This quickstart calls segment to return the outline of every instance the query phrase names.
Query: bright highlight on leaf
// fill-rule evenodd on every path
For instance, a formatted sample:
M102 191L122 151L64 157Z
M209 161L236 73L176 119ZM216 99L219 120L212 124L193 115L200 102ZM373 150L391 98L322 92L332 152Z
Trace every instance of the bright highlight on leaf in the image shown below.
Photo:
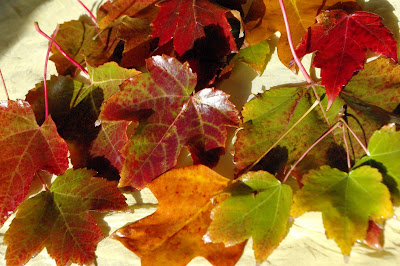
M235 265L243 251L244 243L231 247L226 248L223 244L205 243L202 238L211 222L210 215L212 207L211 198L222 191L227 185L229 180L219 175L205 166L199 165L171 170L147 185L159 202L158 208L155 213L130 225L123 227L113 234L113 238L119 240L128 248L141 258L141 265L185 265L197 256L202 256L214 265Z
M19 265L27 262L45 247L52 258L56 260L58 266L70 263L87 264L94 262L97 243L104 238L95 220L94 220L88 210L104 211L113 210L122 210L126 208L125 198L116 187L116 183L93 177L96 173L89 169L67 170L64 175L58 177L52 185L49 191L42 192L20 205L17 214L3 240L8 246L6 254L7 263L11 265Z
M296 52L300 58L309 53L317 51L312 65L321 69L321 82L325 87L330 106L339 94L343 86L346 85L355 72L364 68L365 59L368 48L379 55L382 54L397 62L397 43L392 34L381 22L382 18L374 14L365 12L356 12L349 15L344 10L334 10L320 14L317 18L317 23L310 27L308 32L297 47Z
M212 221L203 239L208 239L215 243L223 243L228 246L243 242L251 237L253 238L253 248L257 262L263 262L279 244L286 234L289 221L289 214L292 201L292 189L287 185L281 184L275 177L267 172L261 171L249 173L241 176L239 180L244 183L235 183L230 191L230 197L214 208L211 214Z
M36 122L35 117L31 107L27 102L19 100L17 101L0 101L0 144L1 148L0 159L0 226L4 224L8 217L12 214L19 204L23 202L28 193L35 172L39 170L45 170L52 174L61 174L68 168L68 148L66 143L58 134L55 125L50 115L40 127Z
M181 151L185 144L201 140L204 145L204 150L208 151L225 146L227 126L235 127L238 120L237 112L233 104L228 101L228 95L221 91L210 89L204 89L194 94L194 89L196 85L196 75L192 73L187 63L182 64L173 58L165 56L156 56L147 60L147 67L150 73L139 75L127 81L121 86L122 91L117 93L108 100L103 111L103 116L109 120L130 120L135 121L140 118L139 124L135 133L121 151L125 159L121 174L120 186L132 186L138 188L142 188L156 177L174 166Z
M304 187L295 194L294 199L294 204L292 208L292 215L298 216L308 211L317 211L322 212L322 216L326 233L329 238L333 238L345 256L350 255L351 249L354 243L358 240L365 240L367 231L369 218L378 223L382 223L385 219L390 218L393 214L392 205L389 192L386 186L381 183L382 177L378 170L369 166L364 166L357 168L349 173L343 172L337 169L326 166L322 166L319 170L311 170L303 179Z

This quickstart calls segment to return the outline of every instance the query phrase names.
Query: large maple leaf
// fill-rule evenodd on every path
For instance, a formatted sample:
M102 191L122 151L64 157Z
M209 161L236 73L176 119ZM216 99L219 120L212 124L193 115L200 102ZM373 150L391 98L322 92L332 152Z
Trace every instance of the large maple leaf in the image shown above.
M297 47L296 52L300 58L309 53L317 51L312 65L321 69L321 82L325 87L329 101L328 108L333 102L340 92L343 86L346 85L355 72L364 68L365 59L368 48L377 54L382 54L397 62L397 43L392 34L381 22L382 18L375 14L364 12L356 12L348 14L342 10L334 10L320 14L317 18L317 23L311 26L308 32Z
M223 31L225 37L228 41L230 51L235 52L237 51L235 41L231 33L231 27L227 19L225 14L228 10L213 3L207 0L168 0L160 3L161 8L156 18L152 23L154 27L152 35L154 37L159 37L159 46L160 46L168 42L173 38L174 47L176 52L181 55L192 48L196 40L205 36L204 27L212 25L218 25Z
M288 185L282 184L272 175L267 172L261 171L249 173L240 177L241 183L233 184L232 189L227 189L231 196L225 200L212 210L211 216L212 220L204 239L217 243L223 242L227 247L242 242L252 237L253 241L253 248L256 260L260 263L266 259L279 244L287 233L287 225L289 222L289 215L292 198L292 190Z
M1 226L17 207L26 197L35 172L39 170L45 170L53 174L61 174L68 168L68 148L66 142L58 135L56 126L50 116L48 117L41 126L37 125L31 106L26 102L19 100L17 101L0 101L0 145L2 148L0 155L0 224Z
M285 25L278 0L254 0L245 18L245 40L247 44L254 45L266 40L278 30L281 34L277 47L280 60L286 65L288 66L292 57L289 45ZM315 18L321 11L326 9L338 2L338 0L284 0L284 2L294 44L296 46L307 31L308 28L315 23ZM351 0L351 2L355 2L355 0Z
M55 259L58 265L65 265L72 262L80 264L91 264L95 259L95 250L98 242L103 239L103 235L95 220L94 220L88 210L104 211L111 210L122 210L126 208L125 198L116 187L116 183L93 177L96 172L86 169L69 170L55 180L49 191L45 191L29 199L19 206L17 214L5 235L4 240L7 245L6 260L9 265L22 265L28 261L45 247L51 257Z
M197 256L202 256L214 265L235 265L243 251L244 243L226 248L223 244L205 243L202 239L211 221L210 214L212 207L211 198L223 190L227 185L229 180L221 176L203 165L199 165L171 170L152 182L148 186L159 202L157 211L152 215L120 229L111 236L120 241L128 248L141 258L141 265L185 265Z
M307 211L318 211L322 212L322 216L327 236L334 239L346 257L350 254L352 246L357 240L365 240L370 219L380 223L393 215L392 205L389 192L386 186L381 183L382 176L377 169L369 166L364 166L357 168L349 173L343 172L337 169L324 166L317 170L310 171L303 179L304 187L295 194L292 209L293 215L297 216L302 214Z
M238 121L237 112L233 104L228 101L228 95L221 91L210 89L204 89L194 94L194 89L196 85L196 75L192 73L187 63L182 64L173 58L165 56L156 56L147 60L147 67L150 73L142 74L132 78L121 85L122 91L114 95L107 101L103 111L103 117L109 120L136 120L139 116L141 120L135 133L121 151L126 160L122 169L120 185L141 188L156 177L175 165L180 151L186 143L195 142L199 139L203 139L205 151L224 147L226 138L226 126L235 127ZM144 115L149 118L144 119Z

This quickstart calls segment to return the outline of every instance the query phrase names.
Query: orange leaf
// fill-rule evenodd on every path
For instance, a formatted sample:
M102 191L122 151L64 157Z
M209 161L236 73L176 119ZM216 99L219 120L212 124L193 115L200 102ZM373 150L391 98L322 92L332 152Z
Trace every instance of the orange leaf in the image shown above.
M210 198L221 191L226 187L229 180L221 176L203 165L197 165L169 171L147 185L159 201L158 209L154 214L118 230L112 237L120 241L142 259L142 265L185 265L197 256L202 256L215 265L234 265L240 257L245 243L227 248L222 244L204 243L203 237L211 221L210 214L212 207Z

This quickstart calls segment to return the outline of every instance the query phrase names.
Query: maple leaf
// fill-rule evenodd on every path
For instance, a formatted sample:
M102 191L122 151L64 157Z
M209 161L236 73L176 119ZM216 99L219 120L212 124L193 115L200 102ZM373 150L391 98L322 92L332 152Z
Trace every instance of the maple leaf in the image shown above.
M315 100L312 91L308 91L303 87L283 87L281 88L273 88L259 95L247 103L242 110L243 122L240 127L242 128L237 134L237 139L234 145L234 158L236 165L236 174L239 174L260 158L311 106ZM313 144L328 128L320 110L316 108L284 138L279 142L279 146L273 150L265 157L260 161L260 165L256 165L252 170L259 170L264 169L270 165L277 165L284 164L283 167L277 167L282 171L286 162L291 164L301 156L305 150ZM332 135L329 135L322 143L319 149L312 150L297 169L305 168L302 170L307 172L310 167L313 168L317 165L321 165L326 164L326 154L332 140ZM334 122L339 111L342 105L338 102L327 112L327 116L330 122ZM325 98L322 102L323 106L326 106L327 102ZM283 174L276 172L278 169L274 169L274 174Z
M303 177L304 187L295 194L292 209L292 215L298 216L308 211L318 211L322 212L322 217L327 236L333 238L345 256L349 256L353 244L358 240L365 240L370 218L379 224L393 215L392 205L389 192L386 186L381 183L382 176L377 169L369 166L363 166L355 169L348 173L339 170L328 166L323 166L318 170L313 170Z
M0 176L1 181L0 186L0 226L2 226L7 219L17 207L26 197L35 172L39 170L45 170L52 174L61 174L68 168L68 148L66 142L58 135L54 122L49 116L40 127L36 122L34 114L29 103L19 100L17 101L0 101L0 144L2 148L0 155L0 167L1 171Z
M199 165L171 170L147 185L159 202L157 211L152 215L120 229L111 236L119 241L141 258L141 265L160 265L164 264L185 265L197 256L202 256L214 265L234 265L243 253L244 243L231 247L225 248L223 244L205 243L202 238L211 222L210 215L212 207L211 198L226 187L229 180L221 176L207 167Z
M84 16L81 20L74 20L61 24L58 32L54 39L64 50L66 53L81 65L85 67L86 61L93 66L98 66L107 62L112 56L116 47L120 41L116 36L117 32L117 28L112 28L99 32L96 26L92 24L91 20L87 20ZM53 45L51 49L53 54L50 58L56 65L57 72L61 75L70 75L74 77L77 73L77 67L74 65Z
M266 40L276 32L279 31L281 34L277 47L279 58L287 67L292 59L292 56L287 37L285 25L278 0L254 0L252 3L245 19L245 43L252 46ZM331 6L337 4L338 0L283 0L285 7L291 31L292 38L295 48L301 39L306 33L308 28L315 23L315 18L321 10L327 9ZM351 0L351 2L355 2L355 0Z
M292 189L287 185L281 184L275 177L267 172L261 171L249 173L241 176L239 180L244 183L235 183L230 190L230 197L225 200L212 210L211 217L212 221L204 238L215 243L224 243L227 247L244 241L251 237L253 238L253 248L257 262L261 262L265 260L279 244L286 234L289 217L290 207L292 200Z
M70 170L56 179L49 191L45 191L27 200L19 206L17 214L5 235L4 242L8 245L6 255L7 264L14 265L20 265L27 262L45 247L52 258L56 260L57 265L64 265L71 262L81 264L91 264L95 259L95 250L98 242L104 238L96 222L92 217L88 210L104 211L113 210L123 210L127 207L124 196L117 190L116 183L93 177L96 173L90 170L84 169Z
M130 120L135 121L140 118L138 127L135 133L121 151L125 158L125 162L121 172L120 186L132 186L138 188L142 188L153 179L175 165L180 151L187 142L203 138L205 151L225 146L226 134L226 126L236 126L238 121L237 112L233 104L228 101L228 95L219 90L205 89L193 94L196 83L196 75L192 73L187 63L182 64L172 57L162 56L156 56L147 60L147 67L150 73L142 74L127 81L121 85L122 91L115 94L107 101L103 111L104 118L110 120ZM143 115L148 118L144 120Z
M159 46L161 46L173 39L174 48L178 55L182 55L187 51L193 48L194 41L205 36L204 27L211 25L218 25L223 31L225 37L228 41L229 49L232 52L237 52L235 41L231 33L231 27L228 22L225 14L228 10L213 3L207 0L166 0L159 4L161 8L156 18L152 23L153 27L152 37L159 37Z
M382 18L375 14L364 12L356 12L349 14L341 10L334 10L321 13L317 18L317 23L311 26L308 33L304 37L296 49L296 53L300 58L309 53L316 51L312 66L321 68L321 83L325 85L326 93L329 99L328 108L339 94L343 86L346 85L355 72L363 69L367 50L370 49L377 54L382 54L397 62L397 43L392 34L381 22Z

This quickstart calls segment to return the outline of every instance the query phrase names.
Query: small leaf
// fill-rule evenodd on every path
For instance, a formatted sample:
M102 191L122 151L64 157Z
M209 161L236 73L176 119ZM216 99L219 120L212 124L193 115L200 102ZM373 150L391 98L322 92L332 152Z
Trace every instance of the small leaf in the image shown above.
M251 237L253 238L253 246L256 260L261 263L265 260L279 244L286 234L289 217L290 207L292 200L292 191L290 187L286 185L282 185L276 178L267 172L259 171L250 173L241 176L239 180L243 182L246 186L236 183L230 191L231 196L214 208L211 214L212 221L204 238L210 240L215 243L223 243L228 246L243 242Z
M237 120L237 112L232 103L228 101L228 95L219 90L207 89L202 90L193 95L194 88L196 84L196 75L192 73L187 63L182 64L172 57L162 56L156 56L147 60L147 67L150 73L142 74L131 79L122 85L122 91L112 96L107 102L103 111L104 118L110 120L128 120L135 121L139 119L139 124L135 133L121 151L125 158L125 162L121 172L120 186L132 186L140 189L159 175L176 165L177 159L181 150L186 143L202 139L204 143L204 150L207 151L225 146L227 126L236 126Z
M152 35L154 37L160 37L159 46L161 46L173 39L173 42L175 50L179 55L183 55L187 51L193 48L194 42L198 39L205 37L204 27L212 25L216 25L222 29L225 37L229 42L229 49L233 52L237 51L235 41L231 33L231 27L227 19L225 14L228 10L213 3L207 0L167 0L160 3L161 8L156 18L152 24L154 27Z
M294 195L294 204L292 208L292 214L298 216L308 211L317 211L321 212L326 233L329 238L333 238L345 256L350 255L351 249L354 243L358 240L365 240L369 222L369 218L378 223L383 223L384 219L390 218L393 214L392 204L390 200L390 195L386 186L381 183L382 177L378 170L369 166L364 166L357 168L349 173L343 172L337 169L326 166L322 166L319 170L313 170L303 177L304 187Z
M56 126L50 116L44 122L40 127L36 122L35 117L31 107L27 102L19 100L17 101L0 101L0 145L2 148L0 155L0 177L1 181L0 186L0 226L2 226L7 219L17 207L26 197L35 172L39 170L45 170L53 174L62 174L68 167L68 148L66 142L57 134Z
M93 210L99 211L116 210L122 210L126 208L125 197L116 189L116 184L94 176L96 172L84 169L66 171L64 175L58 177L53 184L49 192L44 191L20 205L16 216L5 235L4 240L7 245L6 259L8 265L20 265L27 262L45 247L52 258L56 260L57 265L64 265L70 263L89 264L95 261L95 251L97 244L103 237L100 229L88 211Z
M235 265L243 252L244 244L226 248L223 244L204 243L202 238L205 233L210 222L211 198L225 188L229 180L219 175L205 166L197 165L169 171L147 185L159 202L158 209L154 214L118 230L112 237L120 241L129 249L141 258L141 265L185 265L197 256L202 256L214 265Z
M342 10L333 10L321 13L317 18L317 23L310 27L309 31L303 38L301 42L296 49L296 53L300 58L309 53L317 51L313 61L313 66L321 69L321 82L325 87L329 102L332 103L339 94L343 86L346 85L355 72L364 68L364 64L368 48L377 54L382 54L397 62L397 43L392 34L381 22L382 18L375 14L364 12L355 12L349 15Z

